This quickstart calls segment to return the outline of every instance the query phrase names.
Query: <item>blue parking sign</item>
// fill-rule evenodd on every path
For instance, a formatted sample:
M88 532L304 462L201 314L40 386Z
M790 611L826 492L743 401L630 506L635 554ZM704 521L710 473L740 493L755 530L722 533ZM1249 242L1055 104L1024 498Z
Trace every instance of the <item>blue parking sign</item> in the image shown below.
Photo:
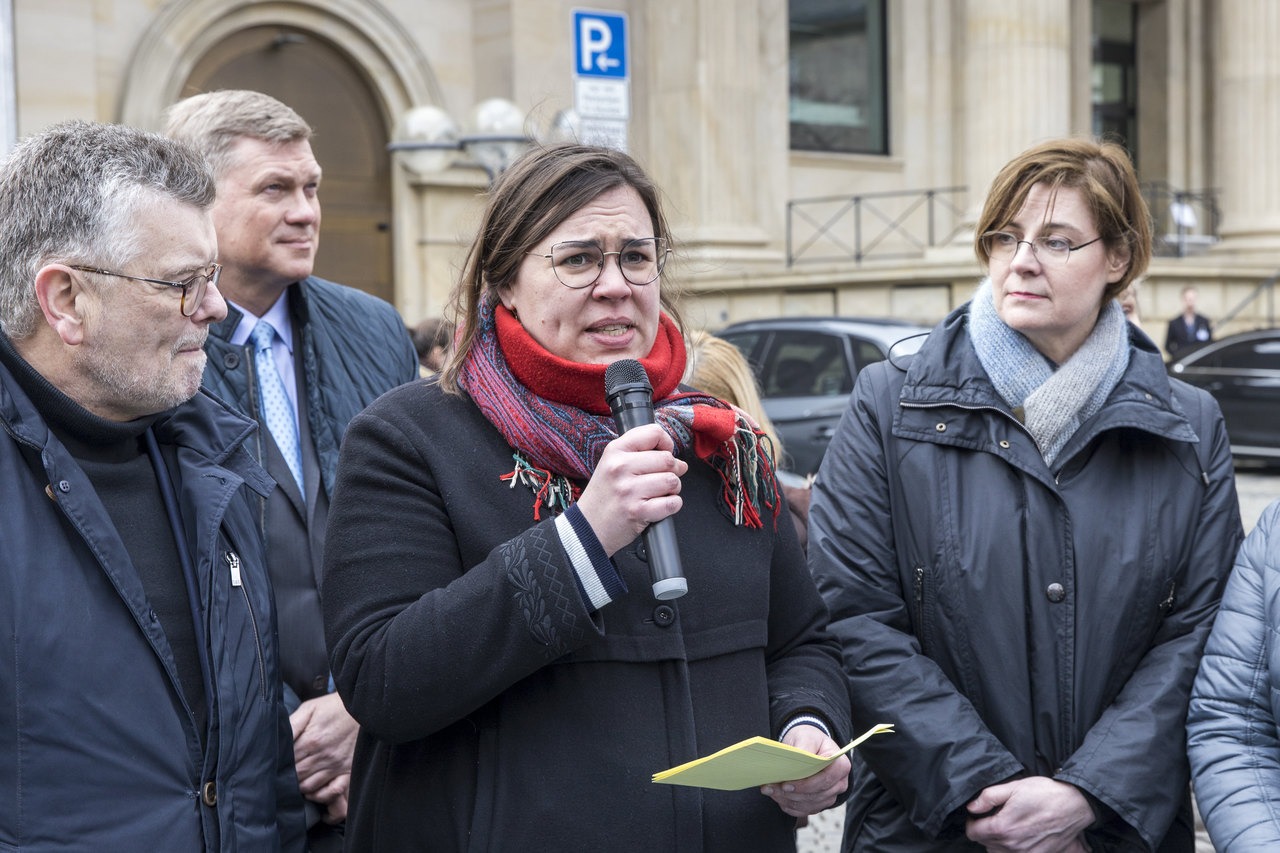
M626 79L628 75L625 14L578 10L573 13L575 60L575 74L581 76Z

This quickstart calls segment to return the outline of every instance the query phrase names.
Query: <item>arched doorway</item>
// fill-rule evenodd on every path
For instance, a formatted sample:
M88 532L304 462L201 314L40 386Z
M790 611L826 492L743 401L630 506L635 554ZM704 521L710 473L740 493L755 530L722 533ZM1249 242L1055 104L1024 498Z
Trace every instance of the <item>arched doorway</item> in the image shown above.
M312 147L324 173L320 194L323 218L315 274L357 288L394 302L391 223L391 162L386 153L388 134L376 94L359 68L335 44L314 33L291 27L259 26L240 30L219 41L196 62L181 90L181 97L219 89L252 89L271 95L292 107L313 127Z

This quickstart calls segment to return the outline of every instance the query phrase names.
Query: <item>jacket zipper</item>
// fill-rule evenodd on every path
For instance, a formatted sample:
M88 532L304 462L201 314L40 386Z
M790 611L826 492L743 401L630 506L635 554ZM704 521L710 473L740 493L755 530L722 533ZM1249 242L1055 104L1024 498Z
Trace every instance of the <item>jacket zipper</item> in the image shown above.
M922 652L928 654L929 646L926 627L925 596L925 589L926 571L924 566L916 566L914 570L914 595L919 622L918 633Z
M247 588L243 584L240 557L233 551L226 551L224 556L229 568L232 586L240 589L249 617L255 641L255 647L262 691L262 697L264 702L268 701L265 665L263 653L262 639L255 613L251 604Z

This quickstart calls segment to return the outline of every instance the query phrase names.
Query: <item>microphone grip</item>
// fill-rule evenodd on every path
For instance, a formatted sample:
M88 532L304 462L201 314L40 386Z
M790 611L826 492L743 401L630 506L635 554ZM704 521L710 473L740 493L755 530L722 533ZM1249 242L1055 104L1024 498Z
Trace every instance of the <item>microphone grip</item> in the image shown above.
M605 385L606 396L620 434L655 421L651 386L641 364L633 360L622 360L611 365L607 371ZM642 535L651 577L653 594L659 600L674 599L687 593L688 586L683 574L673 521L669 516L646 527Z
M673 599L684 595L688 590L687 581L683 575L680 557L675 535L674 524L669 516L648 526L642 534L648 555L653 592L656 599L663 600Z

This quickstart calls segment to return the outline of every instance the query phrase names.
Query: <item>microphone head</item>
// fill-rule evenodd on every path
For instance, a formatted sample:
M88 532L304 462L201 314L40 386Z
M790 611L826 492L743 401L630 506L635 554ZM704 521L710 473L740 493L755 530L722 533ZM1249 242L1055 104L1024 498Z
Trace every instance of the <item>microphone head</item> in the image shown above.
M611 396L624 390L632 389L638 386L651 393L652 388L646 372L644 368L639 361L632 359L621 359L610 364L607 368L605 376L605 388L606 396Z

